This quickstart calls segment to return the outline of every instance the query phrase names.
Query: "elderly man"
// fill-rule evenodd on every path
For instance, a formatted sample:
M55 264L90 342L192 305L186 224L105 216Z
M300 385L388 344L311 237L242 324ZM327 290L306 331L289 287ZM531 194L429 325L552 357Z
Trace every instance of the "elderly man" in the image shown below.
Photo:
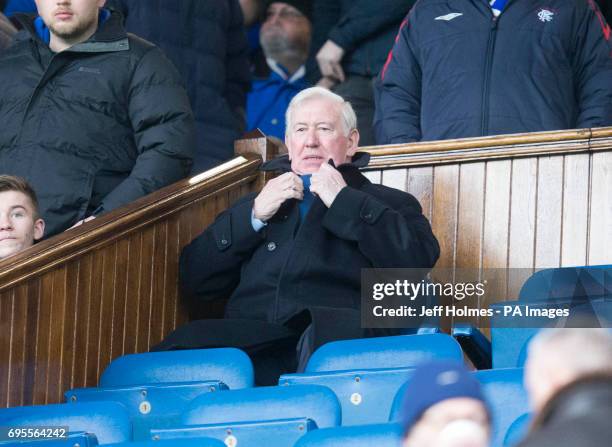
M3 89L0 105L0 163L2 173L25 177L39 194L41 214L47 223L49 237L82 220L116 208L180 179L188 173L194 144L195 126L188 99L177 71L158 48L124 31L120 15L101 8L106 0L36 0L39 16L18 14L12 17L20 22L25 32L18 33L14 44L0 56L0 83Z
M542 330L530 343L525 373L525 383L535 414L535 419L526 440L521 443L519 447L542 447L546 446L565 447L575 446L590 447L609 445L612 438L612 344L612 336L609 329L568 328Z
M294 97L287 111L287 131L285 140L289 154L266 164L262 169L284 172L265 185L260 193L246 196L218 217L214 223L184 249L181 257L180 276L184 295L200 301L229 297L225 312L226 320L195 322L176 332L163 342L160 348L190 347L218 345L243 347L253 355L256 369L270 361L280 363L263 379L263 372L257 378L259 383L274 383L280 372L295 370L297 361L303 366L311 351L326 341L363 336L364 332L360 327L360 275L363 268L382 267L431 268L439 256L439 246L417 200L407 193L369 182L358 170L368 163L368 155L357 151L359 138L354 111L349 103L326 89L318 87L304 90Z
M307 87L307 83L305 79L305 63L308 56L311 35L310 6L308 1L287 0L283 2L273 1L267 1L266 18L261 27L260 34L260 42L265 56L268 69L266 75L260 75L253 80L252 91L248 94L247 108L248 126L250 130L258 128L268 136L274 136L282 139L285 133L285 113L290 101L298 92Z
M12 176L0 175L0 260L7 258L33 245L34 241L42 238L45 224L38 214L38 202L35 192L24 179Z

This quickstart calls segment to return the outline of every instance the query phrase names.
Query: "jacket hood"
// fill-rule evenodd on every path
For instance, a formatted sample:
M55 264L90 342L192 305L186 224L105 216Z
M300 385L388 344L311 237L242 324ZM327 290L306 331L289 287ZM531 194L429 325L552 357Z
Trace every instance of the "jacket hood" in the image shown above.
M291 162L288 155L283 155L261 164L260 170L265 172L274 171L288 172L291 171ZM345 163L338 166L338 170L342 171L351 167L359 169L367 166L371 157L369 153L365 152L357 152L349 163Z

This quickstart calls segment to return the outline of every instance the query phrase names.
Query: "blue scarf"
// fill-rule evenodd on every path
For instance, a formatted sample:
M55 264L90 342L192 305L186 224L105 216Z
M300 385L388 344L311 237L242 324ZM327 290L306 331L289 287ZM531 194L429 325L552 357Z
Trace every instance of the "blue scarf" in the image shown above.
M50 32L48 28L40 16L34 20L34 24L36 32L40 39L48 45L50 41ZM98 29L102 26L111 15L110 11L106 9L101 9L99 14L98 25Z
M303 193L303 200L299 204L300 217L300 221L304 221L304 219L310 208L314 199L314 195L310 191L310 187L311 175L310 174L306 175L301 175L300 177L302 180L304 188Z
M500 15L504 8L507 2L507 0L489 0L489 3L492 9L493 14L497 17Z

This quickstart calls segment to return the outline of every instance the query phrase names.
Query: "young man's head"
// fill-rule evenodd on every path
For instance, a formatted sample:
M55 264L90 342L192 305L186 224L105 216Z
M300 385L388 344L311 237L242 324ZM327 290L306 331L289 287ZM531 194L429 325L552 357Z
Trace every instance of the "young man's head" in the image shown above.
M34 241L42 238L44 231L44 222L38 215L38 204L35 192L26 181L18 177L4 175L0 175L0 260L13 255L33 245Z
M351 104L338 95L321 87L313 87L301 91L291 101L286 112L286 130L285 141L291 161L292 170L299 175L317 172L322 164L331 159L336 166L350 161L358 149L359 135L357 128L357 119Z
M525 367L525 384L533 409L538 413L546 404L558 391L576 380L586 376L601 374L612 375L612 336L608 329L582 328L559 328L543 330L536 335L529 345L527 361Z
M279 63L292 74L306 62L310 46L311 34L311 23L308 17L308 1L302 1L288 0L286 1L275 1L267 2L266 16L260 31L260 42L266 58L270 58Z
M35 0L39 15L49 29L51 36L50 46L52 50L58 52L78 43L84 42L95 33L98 25L98 21L99 9L104 6L106 0Z
M407 388L403 406L402 419L405 430L403 447L485 447L489 445L490 429L490 418L489 411L477 379L460 362L439 361L425 364L415 369Z

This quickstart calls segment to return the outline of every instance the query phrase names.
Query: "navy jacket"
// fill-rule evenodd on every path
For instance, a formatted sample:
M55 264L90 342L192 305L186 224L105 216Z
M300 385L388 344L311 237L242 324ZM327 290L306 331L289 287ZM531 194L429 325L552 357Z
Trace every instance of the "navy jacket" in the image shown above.
M38 195L41 213L46 222L46 235L50 236L66 229L95 210L112 210L182 178L189 172L195 137L195 126L188 99L177 71L159 49L147 42L126 33L121 24L122 17L114 12L89 40L55 55L38 35L34 27L34 16L16 15L25 30L17 34L15 43L0 54L0 173L23 176L30 182Z
M197 147L194 154L193 172L202 171L234 156L233 142L242 135L245 127L245 116L246 94L250 87L249 52L241 9L237 0L109 0L106 5L119 9L126 18L125 24L127 30L158 45L176 66L183 77L195 116L197 129Z
M531 0L509 0L502 14L496 20L485 0L420 0L411 11L403 24L388 62L381 72L375 120L377 143L381 144L575 128L606 126L612 124L612 44L610 30L593 0L550 0L544 4Z

